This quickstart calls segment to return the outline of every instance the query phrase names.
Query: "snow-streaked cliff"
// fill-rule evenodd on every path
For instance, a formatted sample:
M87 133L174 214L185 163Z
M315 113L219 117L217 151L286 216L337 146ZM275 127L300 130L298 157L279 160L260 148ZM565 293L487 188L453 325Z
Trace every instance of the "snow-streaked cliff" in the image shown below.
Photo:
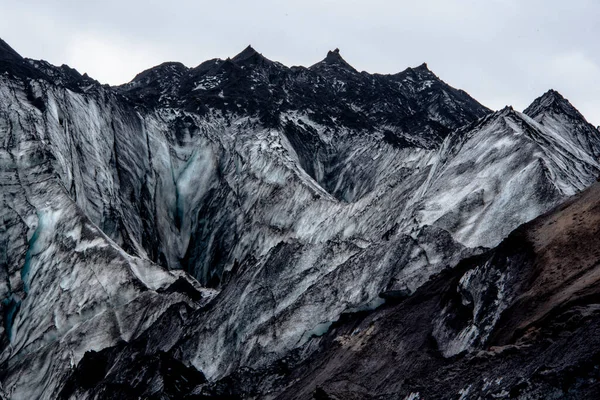
M88 350L99 350L139 336L165 313L181 315L181 327L157 339L164 351L174 351L184 364L195 366L210 379L222 377L240 367L261 367L283 356L324 332L343 313L377 307L387 297L414 292L434 274L486 246L496 245L511 231L589 185L598 175L599 134L554 91L543 96L524 114L507 109L492 114L465 93L448 86L423 65L389 77L356 72L335 52L311 68L289 68L267 59L250 48L231 60L211 60L193 69L169 62L139 75L131 83L118 88L105 87L71 70L10 55L0 59L4 74L0 75L0 194L2 198L0 237L0 296L3 312L1 375L3 391L16 398L54 397L63 377Z

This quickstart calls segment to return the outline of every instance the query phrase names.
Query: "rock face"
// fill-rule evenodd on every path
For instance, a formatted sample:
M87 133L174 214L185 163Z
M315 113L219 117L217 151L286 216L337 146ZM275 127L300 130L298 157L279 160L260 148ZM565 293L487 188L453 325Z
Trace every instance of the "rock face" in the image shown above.
M456 269L439 274L401 304L384 308L367 316L356 316L339 324L320 340L312 357L293 370L285 379L287 385L277 399L331 398L597 398L600 393L600 356L597 332L600 327L599 287L600 283L598 229L600 218L600 185L595 185L551 212L513 231L498 247L481 255L465 260Z
M495 248L460 262L456 267L437 274L408 298L397 298L374 311L365 311L345 315L329 327L329 331L321 336L314 335L304 346L263 368L241 369L218 382L206 383L202 375L194 388L184 385L174 388L172 376L164 371L151 393L178 398L202 398L350 399L483 398L597 398L600 393L600 352L597 332L600 327L599 287L600 279L599 260L600 184L594 185L555 209L514 231ZM168 361L179 352L177 345L163 355L164 346L155 342L165 324L156 324L142 337L125 346L118 346L99 353L88 353L72 375L63 394L65 398L119 398L115 390L119 384L140 394L154 383L157 368L152 365L142 367L126 380L122 377L149 357L159 357ZM86 383L90 362L111 359L112 370L95 375L92 383ZM191 373L179 366L181 380Z
M177 398L189 394L260 396L285 389L289 382L277 377L282 368L304 379L303 371L326 347L341 315L367 313L386 303L382 316L393 302L413 302L437 273L500 243L510 232L589 186L599 174L600 135L558 92L547 92L522 113L507 108L493 113L467 95L443 82L423 65L390 76L355 71L336 50L310 68L286 66L269 60L250 47L229 60L210 60L192 69L178 63L166 63L137 75L131 83L118 87L103 86L74 70L24 58L0 40L0 216L0 298L2 306L0 373L3 395L10 398L103 397L164 395ZM440 321L435 329L443 358L485 345L504 310L485 309L477 323L455 339L456 323ZM479 286L469 295L476 299L488 292ZM501 275L477 276L479 283Z

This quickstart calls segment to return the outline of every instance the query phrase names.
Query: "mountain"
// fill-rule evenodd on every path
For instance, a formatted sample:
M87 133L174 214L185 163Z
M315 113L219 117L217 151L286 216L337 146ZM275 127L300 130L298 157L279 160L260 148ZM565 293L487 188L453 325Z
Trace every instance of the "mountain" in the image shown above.
M108 398L119 396L124 386L137 396L158 392L176 398L191 394L191 398L362 399L396 398L403 399L430 398L595 398L600 394L599 375L600 356L596 332L600 327L599 297L598 235L600 184L596 184L558 207L513 231L497 247L462 261L455 267L435 275L410 297L390 299L376 310L345 314L321 336L314 336L299 350L262 369L242 369L222 380L213 383L205 382L205 376L195 378L197 385L180 385L193 373L180 367L179 380L152 367L136 368L155 351L150 338L158 337L153 327L141 338L130 344L87 354L71 377L63 394ZM160 355L164 363L176 365L177 347ZM159 388L149 385L159 375L163 383ZM94 368L92 362L105 366L100 370Z
M7 45L2 45L0 85L1 192L0 265L2 312L0 379L4 396L13 398L106 397L115 389L134 397L165 393L176 398L199 390L218 394L221 386L243 378L262 384L253 391L284 390L272 373L309 363L320 349L319 339L351 314L363 315L420 293L442 271L457 271L465 260L500 244L510 232L591 185L598 175L599 133L557 92L546 93L523 113L507 108L493 113L464 92L447 85L424 65L389 76L355 71L336 50L311 68L283 66L249 47L231 59L206 61L193 69L172 61L143 72L119 88L104 86L70 68L17 57Z
M481 255L463 261L454 270L445 272L435 277L404 302L384 308L369 315L357 315L340 322L314 346L318 347L311 358L292 370L285 379L286 387L277 399L324 398L504 398L596 398L600 393L599 377L600 356L596 332L600 327L599 297L598 234L600 184L595 185L546 214L512 232L499 246Z
M4 63L13 62L18 62L22 61L22 57L11 47L7 44L4 40L0 39L0 57Z
M558 124L547 122L555 118L563 118L564 113L558 114L548 106L539 111L546 116L537 121L522 113L506 108L487 117L465 130L459 130L445 141L432 168L433 172L423 188L421 204L416 210L421 224L434 224L452 233L454 238L468 246L494 246L517 226L536 217L568 197L584 189L597 179L600 169L596 155L599 150L598 136L582 118L575 120L565 120ZM545 95L534 101L534 105L544 101Z

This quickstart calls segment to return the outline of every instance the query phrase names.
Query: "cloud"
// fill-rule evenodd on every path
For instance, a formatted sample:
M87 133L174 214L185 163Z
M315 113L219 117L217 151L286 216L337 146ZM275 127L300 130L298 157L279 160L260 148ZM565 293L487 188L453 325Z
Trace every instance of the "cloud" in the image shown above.
M566 81L571 85L581 88L588 87L591 85L600 86L600 67L589 57L581 51L570 51L570 52L558 54L552 61L549 66L549 74L551 78L560 81Z
M65 62L70 65L76 66L80 73L85 73L103 83L119 84L128 82L137 74L142 71L165 61L165 54L161 49L146 42L135 42L126 37L87 33L79 33L69 40L65 50L66 58Z

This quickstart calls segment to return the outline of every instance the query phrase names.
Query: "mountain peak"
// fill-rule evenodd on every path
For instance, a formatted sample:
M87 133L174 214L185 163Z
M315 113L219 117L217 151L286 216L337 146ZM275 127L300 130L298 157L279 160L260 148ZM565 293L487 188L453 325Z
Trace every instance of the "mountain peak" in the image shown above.
M136 82L140 83L145 81L147 85L150 82L162 79L168 79L173 76L180 76L188 70L186 66L179 62L165 62L161 64L141 72L136 75L130 83L134 83Z
M336 61L343 60L343 58L341 57L339 48L336 48L336 49L328 51L327 55L325 59L326 60L332 62L332 61Z
M533 101L531 105L524 110L524 114L525 114L534 119L539 119L544 115L550 113L562 113L567 114L573 117L585 119L574 106L556 90L551 89Z
M4 61L8 60L11 61L19 61L23 60L22 56L19 54L3 40L0 37L0 61Z
M549 89L549 90L537 99L535 99L545 103L550 104L554 102L559 102L566 101L566 99L557 91L553 89Z
M353 72L357 71L348 63L344 59L341 55L338 47L336 49L328 51L327 56L320 62L310 67L312 69L318 69L324 67L328 67L332 66L339 67L349 70Z
M427 63L424 62L420 65L416 67L410 67L400 72L393 75L396 79L403 80L407 78L421 80L435 80L439 79L428 67Z
M262 57L262 55L255 50L251 45L248 45L244 50L232 58L232 61L237 62L239 62L247 60L253 57L259 56Z

